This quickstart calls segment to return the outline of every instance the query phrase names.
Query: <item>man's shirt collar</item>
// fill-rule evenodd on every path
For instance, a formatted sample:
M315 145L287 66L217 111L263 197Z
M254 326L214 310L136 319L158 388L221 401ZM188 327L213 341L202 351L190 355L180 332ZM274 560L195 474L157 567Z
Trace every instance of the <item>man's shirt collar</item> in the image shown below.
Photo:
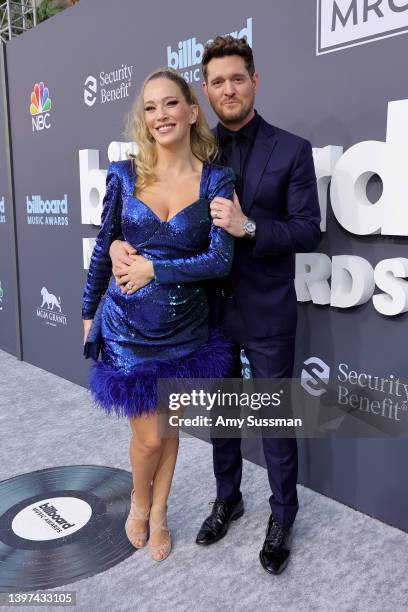
M239 135L240 140L244 138L250 141L254 139L260 122L261 118L255 108L254 110L255 114L253 118L247 123L243 127L236 131L230 130L220 122L218 124L218 129L219 141L222 146L227 139L229 139L233 135Z

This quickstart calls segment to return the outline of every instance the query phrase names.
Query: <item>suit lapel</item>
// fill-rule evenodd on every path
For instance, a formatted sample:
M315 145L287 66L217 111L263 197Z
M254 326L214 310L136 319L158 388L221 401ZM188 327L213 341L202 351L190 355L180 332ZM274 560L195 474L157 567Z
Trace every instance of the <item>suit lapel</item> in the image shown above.
M275 128L262 119L261 120L257 135L250 155L245 173L245 181L243 187L243 193L241 205L243 211L248 215L254 201L255 196L265 168L274 149L277 141Z

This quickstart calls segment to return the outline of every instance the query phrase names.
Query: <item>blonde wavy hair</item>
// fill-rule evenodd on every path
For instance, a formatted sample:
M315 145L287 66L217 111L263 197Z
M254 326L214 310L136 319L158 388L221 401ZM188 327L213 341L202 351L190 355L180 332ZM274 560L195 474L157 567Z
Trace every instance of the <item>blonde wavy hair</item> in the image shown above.
M218 145L205 117L195 91L177 71L171 68L163 67L155 70L146 77L128 118L125 135L137 144L139 149L137 155L129 154L129 158L132 160L137 177L137 189L142 189L156 180L154 168L157 162L157 151L155 142L146 125L144 106L144 90L147 83L157 78L166 78L176 83L188 105L196 104L198 108L197 121L191 125L190 134L190 141L192 153L203 162L213 162L218 155Z

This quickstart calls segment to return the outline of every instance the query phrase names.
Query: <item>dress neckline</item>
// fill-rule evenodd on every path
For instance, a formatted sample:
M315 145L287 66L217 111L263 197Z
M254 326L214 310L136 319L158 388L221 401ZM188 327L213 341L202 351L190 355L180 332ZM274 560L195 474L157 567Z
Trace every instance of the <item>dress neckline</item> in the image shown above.
M161 219L149 205L138 197L134 195L136 185L137 177L136 171L134 174L134 179L132 182L132 186L131 197L135 199L145 206L148 211L162 224L167 224L174 220L178 215L182 213L196 204L201 200L203 196L204 182L207 166L208 165L206 161L203 161L199 185L199 197L194 201L188 204L181 209L171 217L165 220Z

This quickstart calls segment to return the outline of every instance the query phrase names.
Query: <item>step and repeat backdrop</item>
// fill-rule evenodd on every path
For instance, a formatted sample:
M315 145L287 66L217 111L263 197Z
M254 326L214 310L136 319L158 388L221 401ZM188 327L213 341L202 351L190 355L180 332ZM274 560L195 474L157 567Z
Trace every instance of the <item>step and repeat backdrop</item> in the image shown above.
M16 288L12 244L13 238L11 212L11 205L8 180L8 157L5 150L6 126L6 103L5 92L0 85L0 186L0 347L12 354L17 354L16 318L17 314L16 301ZM4 83L4 67L0 48L0 83Z
M256 67L261 79L255 108L269 122L308 138L313 144L321 210L323 238L316 253L297 255L296 287L299 305L295 376L315 381L304 392L325 394L324 377L337 384L342 404L349 402L347 383L354 384L353 409L359 410L358 390L374 384L376 390L387 389L396 401L378 416L385 422L399 419L408 391L403 381L407 371L408 283L408 174L406 170L408 131L408 82L406 74L408 3L329 0L304 2L235 0L233 12L228 6L207 7L176 0L163 16L156 5L139 7L131 0L118 3L85 0L6 45L20 282L23 360L86 387L89 364L82 357L81 299L89 260L100 219L108 162L124 158L131 145L124 136L125 120L144 77L157 66L172 66L197 88L212 126L217 122L203 95L200 64L204 43L218 34L246 36L254 51ZM300 482L382 520L408 530L408 490L403 486L408 452L405 440L383 438L373 439L300 440ZM0 347L15 354L15 297L12 292L8 221L10 204L3 155L0 161ZM245 442L246 457L263 463L260 445Z

